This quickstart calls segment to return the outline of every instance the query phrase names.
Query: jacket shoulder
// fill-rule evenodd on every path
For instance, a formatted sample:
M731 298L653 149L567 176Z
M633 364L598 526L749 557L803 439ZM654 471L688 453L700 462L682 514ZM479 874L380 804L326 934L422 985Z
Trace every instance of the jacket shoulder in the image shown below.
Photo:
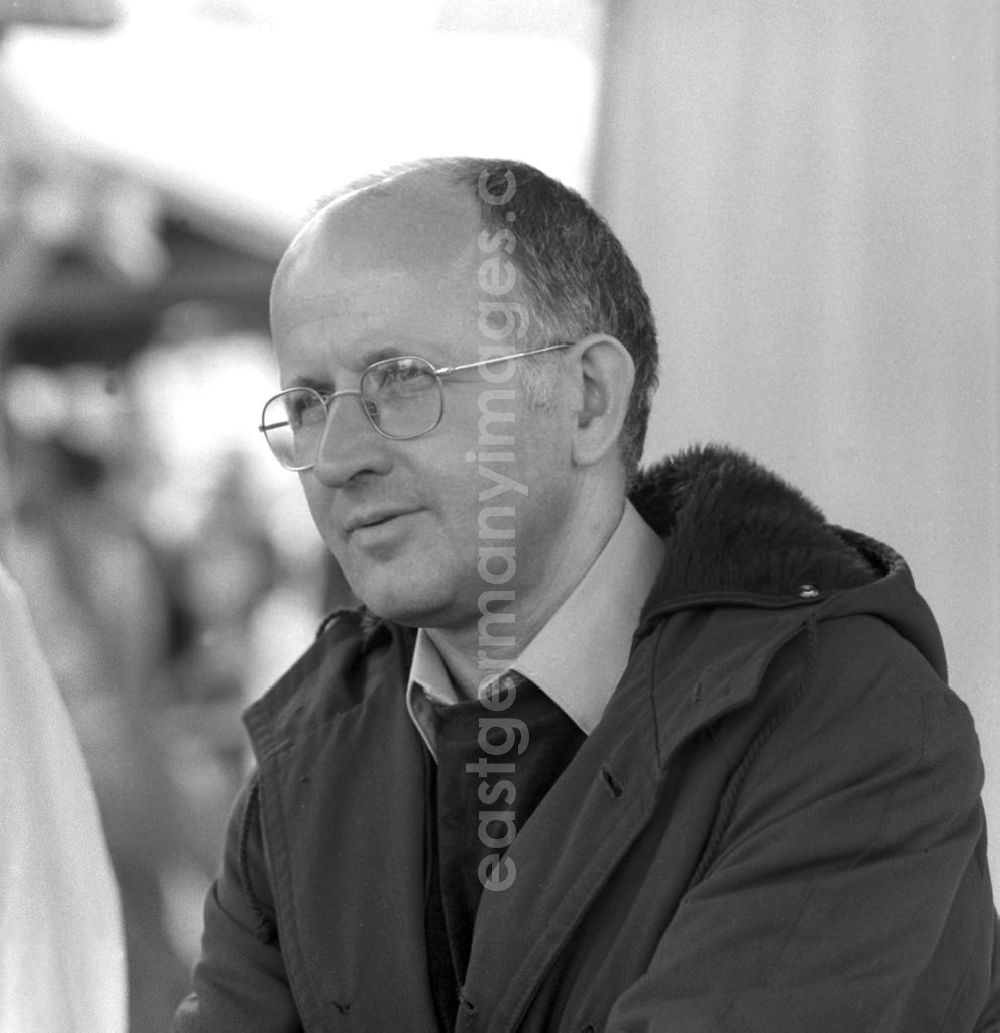
M823 799L832 800L866 782L884 794L888 809L883 817L902 808L926 820L943 822L977 807L984 776L980 748L970 711L918 648L879 617L857 614L818 622L806 650L776 658L773 675L800 689L796 706L789 708L758 758L748 784L780 786L785 806L807 805Z
M340 609L324 619L314 641L267 693L248 708L243 719L260 759L286 742L310 733L359 703L389 676L389 665L403 663L407 648L405 630L374 618L366 609Z

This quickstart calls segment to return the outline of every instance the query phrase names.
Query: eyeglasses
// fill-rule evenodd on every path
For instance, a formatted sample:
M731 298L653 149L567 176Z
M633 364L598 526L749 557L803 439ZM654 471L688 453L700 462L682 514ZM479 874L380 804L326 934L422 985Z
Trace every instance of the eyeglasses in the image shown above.
M467 364L435 368L428 360L411 355L378 361L364 370L357 389L321 392L309 387L294 387L275 394L263 407L260 429L279 463L287 470L300 472L312 469L317 459L333 402L343 396L354 395L372 427L382 436L394 440L412 439L431 432L442 419L444 405L442 378L464 371L563 349L571 346L572 342L562 342L532 351L499 356Z

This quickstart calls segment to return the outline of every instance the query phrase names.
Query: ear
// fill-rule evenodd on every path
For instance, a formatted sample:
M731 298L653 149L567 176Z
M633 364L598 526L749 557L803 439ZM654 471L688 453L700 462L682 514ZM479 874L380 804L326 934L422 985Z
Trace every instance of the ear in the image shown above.
M620 435L627 411L634 377L634 364L624 345L614 337L604 334L592 334L576 342L571 353L577 361L580 391L574 432L573 457L578 466L591 466L612 453L617 453Z

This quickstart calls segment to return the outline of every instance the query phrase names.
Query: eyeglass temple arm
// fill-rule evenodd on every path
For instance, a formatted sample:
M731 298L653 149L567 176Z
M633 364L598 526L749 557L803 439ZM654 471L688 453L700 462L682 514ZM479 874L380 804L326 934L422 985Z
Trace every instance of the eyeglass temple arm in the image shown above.
M453 366L447 366L434 369L434 373L439 376L443 376L488 365L541 354L557 350L561 350L572 346L574 342L561 342L546 347L525 352L497 356L471 363Z

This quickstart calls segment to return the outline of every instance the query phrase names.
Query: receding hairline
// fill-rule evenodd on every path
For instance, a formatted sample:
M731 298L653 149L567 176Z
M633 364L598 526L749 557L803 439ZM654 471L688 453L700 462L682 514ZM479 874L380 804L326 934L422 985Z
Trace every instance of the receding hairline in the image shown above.
M363 203L410 192L415 196L426 197L436 192L476 212L476 222L480 229L488 229L496 219L498 204L483 194L485 178L508 173L513 169L529 179L538 178L558 183L539 169L522 161L505 158L487 158L468 156L444 156L418 159L388 166L382 169L366 173L349 181L329 194L320 197L310 208L304 230L323 214L347 204Z
M447 167L431 162L420 162L391 168L356 179L321 199L313 206L311 215L293 238L278 264L274 279L275 286L287 270L299 258L305 256L313 245L345 228L340 216L357 216L357 226L363 226L366 213L384 215L410 198L420 201L424 207L436 201L442 219L431 226L441 231L450 226L457 233L464 232L463 219L469 219L467 226L477 231L485 227L479 205L458 177L450 173ZM456 246L455 261L459 260L463 248ZM467 246L474 246L474 237Z
M452 200L463 206L468 205L470 211L481 212L474 195L470 193L465 177L460 174L463 159L424 159L373 172L352 180L332 193L321 198L312 206L307 226L326 213L346 206L404 197L409 193L425 199L436 194L443 200Z
M438 158L424 158L391 165L379 170L368 172L347 182L330 193L319 198L311 208L310 214L316 214L332 203L366 193L385 193L392 187L416 178L440 181L460 189L464 184L466 171L476 164L485 167L505 164L499 160L458 157L442 157Z

